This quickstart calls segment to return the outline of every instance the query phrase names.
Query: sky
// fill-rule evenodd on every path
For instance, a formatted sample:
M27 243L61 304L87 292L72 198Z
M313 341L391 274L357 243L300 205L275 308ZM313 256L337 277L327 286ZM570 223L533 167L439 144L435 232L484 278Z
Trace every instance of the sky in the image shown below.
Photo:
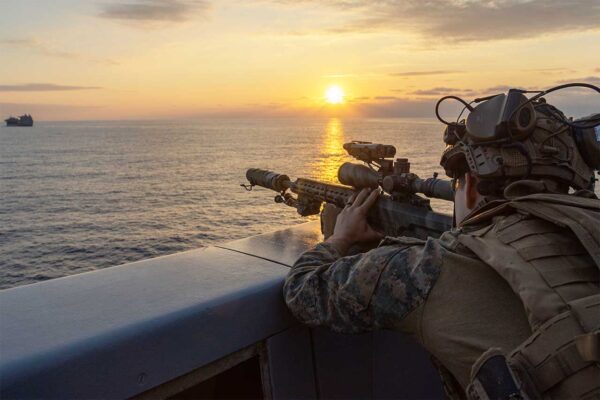
M316 116L368 117L432 117L435 100L444 95L458 95L470 100L479 96L503 92L510 87L542 89L573 80L600 85L600 0L261 0L1 0L3 16L0 26L0 117L31 112L36 120L74 120L199 118L208 116L245 117L293 117ZM600 111L600 95L574 89L547 98L574 117ZM334 84L345 92L342 104L329 104L324 94Z

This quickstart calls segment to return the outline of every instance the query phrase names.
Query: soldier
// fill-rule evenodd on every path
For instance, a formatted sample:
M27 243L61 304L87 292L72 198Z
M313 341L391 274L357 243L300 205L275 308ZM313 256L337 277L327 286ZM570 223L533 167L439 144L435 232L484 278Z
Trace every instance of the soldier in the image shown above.
M338 216L333 235L301 256L290 271L284 286L285 301L292 312L300 321L310 326L325 326L336 332L352 334L379 329L397 330L410 334L433 356L441 373L447 395L452 398L493 399L548 398L600 398L599 336L600 320L599 268L600 259L600 202L589 189L594 181L594 161L577 150L575 129L558 109L540 99L524 107L533 123L518 113L509 133L498 132L492 137L469 122L449 125L444 136L447 146L440 163L455 183L455 228L436 239L419 240L407 237L385 237L374 250L347 256L352 245L382 239L368 224L365 216L380 194L376 191L363 190L348 203Z

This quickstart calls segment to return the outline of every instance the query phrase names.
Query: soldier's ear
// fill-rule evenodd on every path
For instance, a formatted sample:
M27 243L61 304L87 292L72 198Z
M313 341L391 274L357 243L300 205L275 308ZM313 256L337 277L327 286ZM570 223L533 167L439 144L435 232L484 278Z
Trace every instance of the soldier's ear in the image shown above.
M479 180L476 176L469 172L465 174L465 185L466 199L467 205L466 203L467 208L472 210L476 207L479 202L480 195L477 189L477 187Z

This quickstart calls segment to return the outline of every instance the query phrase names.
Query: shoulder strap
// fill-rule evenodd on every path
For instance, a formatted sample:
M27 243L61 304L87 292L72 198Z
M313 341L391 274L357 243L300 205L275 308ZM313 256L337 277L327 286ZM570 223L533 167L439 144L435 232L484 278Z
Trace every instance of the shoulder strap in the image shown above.
M462 226L471 226L483 222L501 214L505 214L511 210L517 210L537 217L562 227L568 228L573 232L594 261L596 265L600 270L600 200L587 198L571 195L547 194L535 194L516 198L507 202L500 202L496 206L486 210L464 222Z
M558 225L567 227L573 232L592 258L599 269L600 267L600 200L585 199L581 198L583 204L573 203L567 204L548 201L543 202L532 199L523 198L510 203L512 207ZM581 206L589 202L594 202L593 207Z

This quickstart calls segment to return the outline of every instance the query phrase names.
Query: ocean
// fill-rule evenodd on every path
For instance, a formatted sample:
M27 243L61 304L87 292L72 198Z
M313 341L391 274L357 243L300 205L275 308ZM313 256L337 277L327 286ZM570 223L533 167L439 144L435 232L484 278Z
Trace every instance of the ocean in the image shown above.
M344 161L353 161L342 148L343 143L353 140L362 140L395 145L398 156L410 158L412 170L424 178L442 170L438 163L443 146L442 138L443 126L435 120L427 119L209 119L182 121L39 122L32 128L0 127L0 288L8 288L229 241L279 229L309 220L299 216L294 209L273 202L274 192L259 187L249 193L239 186L245 182L245 169L253 167L268 169L294 177L306 177L331 182L337 182L337 169ZM434 209L451 214L452 204L433 200Z

